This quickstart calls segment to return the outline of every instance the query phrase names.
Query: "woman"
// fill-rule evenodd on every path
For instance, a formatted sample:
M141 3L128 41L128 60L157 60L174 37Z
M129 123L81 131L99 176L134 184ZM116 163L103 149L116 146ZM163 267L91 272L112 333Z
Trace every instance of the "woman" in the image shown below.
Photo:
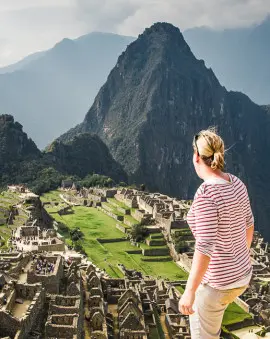
M224 162L224 142L212 129L201 132L194 137L193 145L194 151L193 162L197 175L204 181L197 191L192 205L187 217L188 222L196 241L192 266L185 290L179 303L180 313L190 316L191 339L214 339L219 338L222 320L226 308L233 300L244 292L250 281L252 274L252 269L250 257L250 250L254 229L254 221L246 188L242 181L234 175L223 172Z

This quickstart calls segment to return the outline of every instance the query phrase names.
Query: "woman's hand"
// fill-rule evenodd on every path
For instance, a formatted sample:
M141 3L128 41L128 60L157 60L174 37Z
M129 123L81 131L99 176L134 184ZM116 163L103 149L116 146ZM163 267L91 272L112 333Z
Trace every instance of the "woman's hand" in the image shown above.
M195 292L189 290L185 290L185 291L181 298L179 302L179 311L184 315L190 315L194 313L193 306L195 298Z

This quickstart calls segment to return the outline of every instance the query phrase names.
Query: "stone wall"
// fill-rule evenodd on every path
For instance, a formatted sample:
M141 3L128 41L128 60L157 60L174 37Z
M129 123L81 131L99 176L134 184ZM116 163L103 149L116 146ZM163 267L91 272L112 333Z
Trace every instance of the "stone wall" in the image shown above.
M144 210L140 210L136 209L136 210L131 212L131 214L134 218L140 222L145 225L150 224L151 220L153 217L153 215L149 213L145 213L145 211Z
M108 211L101 207L97 206L97 209L102 211L102 212L115 219L115 220L122 221L124 220L124 217L122 216L118 216L115 214L109 211Z
M115 238L105 239L97 238L97 241L101 243L113 243L120 242L124 242L128 239L124 238Z
M154 210L154 207L149 205L144 199L143 201L143 197L138 197L137 200L138 200L139 208L144 210L150 214L153 214Z
M53 314L75 314L80 313L81 305L81 299L75 296L56 296L55 301L50 303L50 313Z
M35 226L21 226L20 231L22 237L31 236L38 236L38 228Z
M19 291L23 288L22 293L30 294L37 290L30 305L29 306L25 314L22 318L18 319L12 316L13 315L4 311L0 311L0 322L1 334L8 335L12 337L12 338L16 337L16 339L28 339L28 335L35 322L41 311L44 305L45 296L45 292L39 285L33 286L25 286L22 284L18 284L15 288ZM13 291L15 296L16 292ZM19 297L21 295L18 293Z
M40 245L38 247L38 251L42 251L51 252L55 251L59 252L61 251L65 251L65 244L62 242L57 244Z
M14 317L10 314L5 311L1 311L0 309L0 323L1 335L9 336L12 338L14 338L16 334L16 333L20 328L21 324L20 320Z
M127 233L128 233L129 228L127 228L117 223L116 226L116 228L120 230L122 232L126 234Z
M10 275L14 276L12 275L19 276L17 275L21 274L23 268L29 263L30 258L27 254L26 256L22 257L21 258L17 265L11 269L9 271L9 275Z
M55 265L53 273L48 275L36 274L35 269L33 268L29 271L27 273L27 282L30 283L36 283L41 282L44 288L45 287L46 288L46 292L48 293L57 294L59 293L59 288L60 280L63 276L63 267L62 258L63 257L60 256L56 257L46 257L46 258L49 262L53 262Z
M167 248L155 248L151 249L142 249L142 254L145 256L165 256L169 255L169 249Z
M80 339L81 337L78 327L78 315L74 314L70 314L68 315L54 315L50 316L45 326L45 329L46 337L61 338L69 339L73 339L74 335L77 335L77 338Z
M127 218L124 216L124 223L130 227L132 227L132 226L137 224L140 222L136 221L131 221Z
M106 198L102 196L97 196L93 194L90 194L89 192L88 197L88 198L92 200L92 201L99 202L106 202Z

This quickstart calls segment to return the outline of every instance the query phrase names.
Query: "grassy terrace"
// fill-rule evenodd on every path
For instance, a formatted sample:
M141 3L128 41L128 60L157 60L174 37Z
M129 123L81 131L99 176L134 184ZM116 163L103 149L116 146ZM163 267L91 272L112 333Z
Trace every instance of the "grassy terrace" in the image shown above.
M159 262L160 257L147 257L156 260L155 262L145 262L141 260L144 256L140 254L129 254L125 252L128 250L139 250L139 248L131 245L129 241L114 242L102 244L97 241L97 238L109 239L126 237L123 233L116 228L117 221L98 210L93 208L79 206L73 208L74 214L60 216L55 212L60 208L47 205L46 209L53 217L57 221L64 223L69 229L73 229L79 227L84 234L83 246L90 260L101 268L106 269L106 272L113 277L122 277L123 275L117 265L121 263L130 269L136 269L143 272L146 275L159 276L165 279L176 280L187 278L187 274L183 271L173 262ZM42 201L59 201L59 192L50 192L42 197ZM69 233L64 234L64 236L69 239ZM144 244L144 248L151 248Z
M20 208L19 211L19 215L17 215L13 223L13 225L7 226L6 224L2 225L0 225L0 236L4 239L4 243L3 244L0 248L2 250L8 249L7 242L7 241L11 234L11 230L16 227L22 225L27 219L27 215ZM20 200L19 195L18 193L14 193L7 191L5 191L0 194L0 207L3 209L8 211L11 206L16 205L18 204ZM0 213L0 219L4 216L4 212Z
M102 203L102 205L106 205L107 206L111 209L112 213L113 213L118 216L122 216L127 220L133 224L137 224L140 222L134 218L130 215L126 215L117 210L117 207L116 207L109 202L105 203ZM117 206L120 206L118 207L129 209L123 204ZM115 201L118 205L118 201L115 199L114 199ZM109 199L112 201L113 199Z
M224 326L233 324L244 321L245 319L249 319L253 317L252 316L244 311L243 309L236 304L234 303L233 303L229 305L225 313L223 320L223 324Z

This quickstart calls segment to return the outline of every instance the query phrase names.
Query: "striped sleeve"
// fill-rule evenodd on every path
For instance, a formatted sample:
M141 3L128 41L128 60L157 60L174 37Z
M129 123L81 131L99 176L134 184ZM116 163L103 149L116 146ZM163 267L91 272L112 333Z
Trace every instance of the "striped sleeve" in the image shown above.
M246 188L246 193L244 209L245 214L246 218L246 228L248 228L254 225L254 218L251 207L250 201L247 190Z
M210 198L204 194L196 197L193 207L195 223L194 227L196 243L195 244L195 249L201 253L210 257L211 257L215 247L218 229L218 211L216 203Z

